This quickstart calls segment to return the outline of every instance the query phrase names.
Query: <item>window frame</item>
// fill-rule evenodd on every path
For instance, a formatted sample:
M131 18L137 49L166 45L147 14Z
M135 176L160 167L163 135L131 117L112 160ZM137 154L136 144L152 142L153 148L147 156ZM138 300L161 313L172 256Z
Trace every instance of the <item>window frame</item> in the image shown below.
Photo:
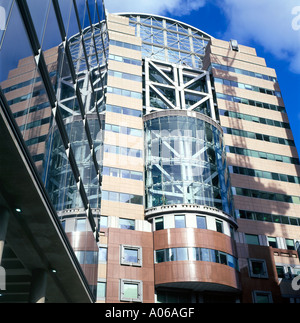
M175 215L174 216L174 227L177 228L186 228L186 218L185 214L177 214ZM183 217L183 220L179 219L179 217ZM182 223L183 225L183 226L181 225Z
M154 223L155 231L163 230L164 228L164 217L162 216L158 217L157 216L154 220ZM160 228L158 228L158 225L162 225L162 227Z
M266 263L265 259L249 258L248 260L249 276L253 278L268 278L268 272ZM263 264L262 265L263 271L264 271L263 274L255 274L253 271L253 264L254 262Z
M223 221L222 221L218 219L216 219L215 222L216 227L216 231L220 233L224 233L224 228ZM221 225L221 231L219 231L218 226L218 224Z
M267 236L267 238L268 246L274 248L278 248L278 244L277 237ZM274 246L271 244L270 243L269 237L270 238L271 238L275 239L276 243L276 246ZM275 243L273 242L271 241L271 243Z
M138 280L122 279L120 279L120 296L119 294L120 301L131 302L143 302L143 285L142 281ZM125 292L125 286L126 284L137 285L138 291L137 289L138 293L137 298L129 298L124 296Z
M245 243L247 244L256 245L260 245L259 236L260 235L253 234L245 233ZM249 243L249 241L247 241L247 236L257 237L257 243Z
M296 250L295 246L295 242L294 239L286 238L285 239L286 249L289 250ZM291 246L288 244L288 240L289 241L293 243L293 246Z
M98 278L97 283L97 293L96 298L98 302L99 300L102 301L106 299L107 291L107 283L105 279ZM104 297L103 295L99 296L98 293L98 285L101 285L99 284L104 284Z
M123 265L139 267L142 267L142 247L140 246L122 245L120 247L120 264ZM137 262L133 262L127 261L125 259L125 255L126 249L130 250L134 250L137 251Z
M196 215L196 225L198 229L207 229L207 225L206 216L200 215ZM200 224L204 224L204 227L199 226L198 223L198 219L201 219L203 222Z
M119 218L119 227L120 229L129 230L135 230L136 225L135 220L136 219L123 218ZM120 220L124 221L125 223L127 220L128 224L127 225L123 224L122 225ZM122 226L126 226L127 227L122 227ZM132 224L133 222L133 226Z
M253 303L258 303L257 300L258 294L262 294L266 296L268 296L269 301L267 302L269 303L273 303L272 294L270 291L264 291L258 290L254 290L252 294L253 299Z
M103 264L107 263L108 249L107 245L98 245L99 250L98 253L98 264ZM101 250L105 250L105 260L100 257L100 255L102 255L102 253L100 252L100 248Z

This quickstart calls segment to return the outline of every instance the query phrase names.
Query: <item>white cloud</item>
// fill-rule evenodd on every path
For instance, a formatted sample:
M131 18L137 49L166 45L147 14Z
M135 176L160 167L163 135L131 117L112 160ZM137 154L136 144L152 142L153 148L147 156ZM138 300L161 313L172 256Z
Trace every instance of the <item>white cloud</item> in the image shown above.
M225 12L229 23L228 28L225 34L226 38L235 38L241 43L247 44L251 40L263 46L265 50L269 52L279 59L286 60L291 71L295 73L300 73L300 30L296 28L300 23L300 11L295 0L253 0L249 1L233 0L221 0L217 3Z
M162 15L171 14L179 16L188 15L192 11L197 10L205 5L206 0L106 0L105 3L106 8L109 13L128 12L132 12L152 14Z

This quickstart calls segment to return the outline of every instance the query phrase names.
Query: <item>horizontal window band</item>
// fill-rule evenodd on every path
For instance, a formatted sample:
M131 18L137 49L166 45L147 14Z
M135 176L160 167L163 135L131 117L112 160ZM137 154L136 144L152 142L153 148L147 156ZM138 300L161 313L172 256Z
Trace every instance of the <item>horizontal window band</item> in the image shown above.
M300 226L300 219L293 217L281 215L270 214L266 213L256 212L244 210L236 210L237 216L238 217L242 219L253 220L267 222L271 222L276 223L293 225Z
M226 86L230 86L242 89L244 89L252 91L261 93L275 96L280 98L282 97L280 92L275 90L267 89L251 85L238 82L229 80L228 79L214 78L215 83L219 83L224 85Z
M132 204L143 205L143 196L130 194L117 192L107 191L102 191L102 200L112 201L114 202L127 203Z
M104 152L109 153L111 153L123 155L140 158L142 158L143 154L142 155L142 150L131 148L124 147L111 145L105 144L104 147Z
M206 261L210 262L223 264L231 267L237 270L239 270L237 258L231 255L217 250L205 248L197 247L182 247L180 248L169 248L165 249L155 250L155 262L156 264L164 262L181 261Z
M293 140L289 139L272 136L264 134L256 133L239 129L235 129L231 128L223 127L223 130L225 134L227 134L244 137L252 139L264 141L279 144L291 146L295 146L295 144Z
M233 166L229 166L229 170L233 173L243 175L268 179L273 180L286 182L300 184L300 177L283 174L276 173L272 172L264 171L248 168Z
M239 119L258 123L268 125L282 128L286 129L290 129L290 127L289 123L287 123L275 120L269 119L264 118L250 115L237 112L233 111L224 110L220 109L218 113L222 116Z
M212 63L212 67L220 70L237 73L238 74L246 75L248 76L266 80L274 82L274 83L277 82L277 78L275 77L259 73L246 70L238 68L235 68L231 66L228 66L215 63Z
M285 107L275 105L258 101L253 100L245 98L238 97L236 96L232 96L227 94L219 93L217 91L216 96L217 98L233 102L240 103L261 108L267 109L284 113L286 113Z
M247 156L251 157L264 159L279 162L289 163L292 164L299 165L300 163L298 158L280 155L276 154L268 153L260 151L252 150L244 148L230 146L226 146L226 152L235 154Z
M289 195L272 192L255 190L244 188L236 187L232 187L233 194L235 195L262 199L274 201L281 202L296 204L300 204L300 197L298 196L291 196Z

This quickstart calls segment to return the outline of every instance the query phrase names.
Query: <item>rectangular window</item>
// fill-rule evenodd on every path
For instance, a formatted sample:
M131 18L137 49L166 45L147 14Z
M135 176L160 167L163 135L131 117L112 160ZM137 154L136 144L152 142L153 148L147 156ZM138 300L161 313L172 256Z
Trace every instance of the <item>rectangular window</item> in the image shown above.
M76 231L82 231L80 232L86 231L86 219L77 219L76 222Z
M104 300L106 296L106 282L98 281L97 284L97 300Z
M165 250L163 249L161 250L159 250L155 251L156 259L156 263L165 262Z
M285 278L284 266L276 266L276 269L278 278Z
M121 264L124 265L138 266L142 266L142 248L140 247L134 246L130 246L122 245L121 248Z
M285 239L287 248L289 250L295 250L294 240L292 239Z
M175 228L184 228L186 227L185 220L185 215L175 215Z
M138 302L142 302L143 300L143 294L142 283L141 281L133 280L129 280L121 279L120 284L120 299L121 301Z
M222 233L223 233L223 222L219 220L216 220L216 231Z
M251 277L260 278L268 278L268 276L266 264L265 260L255 259L249 259L249 269L250 275Z
M166 250L166 261L175 261L177 260L176 249L177 248L170 248Z
M102 214L98 220L98 225L99 229L106 228L108 227L108 217L106 216L102 216Z
M135 220L129 219L120 218L119 221L119 227L122 229L135 230Z
M254 291L253 294L253 302L256 303L272 303L272 296L271 292L258 291Z
M278 248L277 240L276 237L268 237L268 242L269 246L273 247L274 248Z
M196 216L197 226L197 228L206 229L206 218L203 216Z
M223 264L227 265L227 255L221 252L219 252L219 255L220 263Z
M131 299L137 299L138 297L138 285L136 284L128 283L124 283L123 289L124 293L124 298Z
M210 249L202 248L200 249L201 255L201 261L210 261Z
M105 247L99 247L98 259L98 263L106 263L107 261L107 248Z
M163 217L157 217L159 218L155 218L155 228L156 232L158 230L163 230L164 228L164 224Z
M177 248L177 260L180 261L188 260L188 249L186 248Z
M121 177L124 178L128 178L129 180L130 176L130 171L126 170L121 170Z
M245 234L245 240L247 244L250 244L259 245L259 240L258 235L249 234Z
M191 261L197 261L201 260L200 252L200 248L187 248L188 250L188 259Z

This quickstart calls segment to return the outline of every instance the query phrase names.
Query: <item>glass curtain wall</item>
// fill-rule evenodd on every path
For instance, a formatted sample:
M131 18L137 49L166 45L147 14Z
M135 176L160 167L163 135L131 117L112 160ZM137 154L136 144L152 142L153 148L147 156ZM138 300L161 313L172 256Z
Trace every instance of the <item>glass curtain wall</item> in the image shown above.
M95 238L96 227L92 208L100 208L100 167L98 162L101 158L101 123L98 111L103 99L102 82L103 69L105 69L108 40L104 14L104 6L101 0L74 1L70 0L10 0L5 2L5 8L0 1L5 28L1 28L0 57L1 66L0 81L0 89L5 97L37 170L50 196L58 214L64 220L65 211L73 210L72 216L84 221L85 225L74 229L75 235L80 233L82 242L77 246L76 254L98 253L98 249ZM80 257L79 261L85 273L92 292L96 295L97 275L97 257ZM74 244L74 235L68 234L72 246ZM87 241L91 241L88 246Z
M186 112L167 111L169 115L160 116L156 112L155 117L150 117L145 121L146 177L146 208L150 208L163 205L184 203L203 205L214 207L227 213L233 216L233 210L231 193L222 135L222 131L217 124L204 118L201 114L197 113L197 117L189 117Z
M135 27L137 36L142 38L143 43L142 50L143 58L147 57L156 60L185 65L195 68L202 68L202 60L204 56L206 47L211 36L198 29L178 21L159 16L155 16L134 14L122 14L125 16L129 17L130 23L131 26Z

